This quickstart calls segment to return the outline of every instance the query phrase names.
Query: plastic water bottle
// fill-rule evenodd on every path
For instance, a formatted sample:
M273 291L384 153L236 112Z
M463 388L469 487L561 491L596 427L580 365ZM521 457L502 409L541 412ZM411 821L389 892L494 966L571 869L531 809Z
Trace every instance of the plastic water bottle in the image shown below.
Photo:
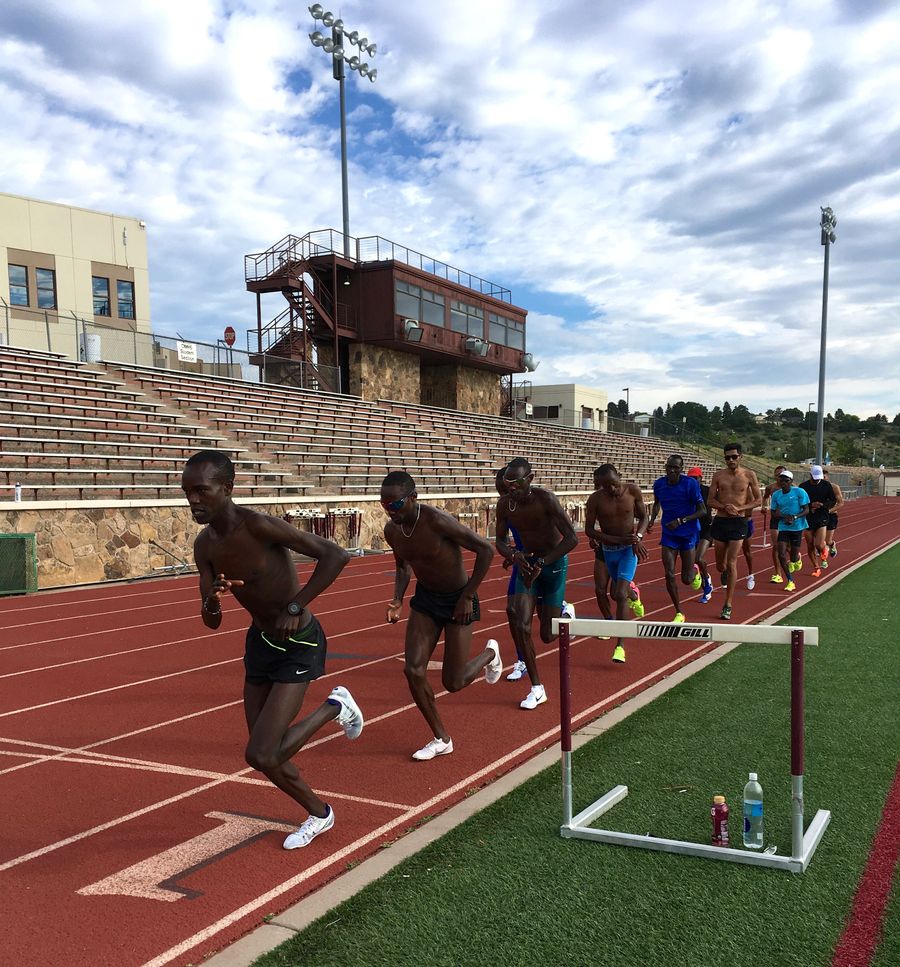
M756 773L749 773L749 780L743 790L743 846L752 849L763 849L763 792Z
M726 803L724 796L720 795L713 796L713 805L711 809L711 813L713 829L712 844L717 846L729 847L729 840L728 821L729 809Z
M14 502L22 502L22 488L21 484L17 482L14 489Z

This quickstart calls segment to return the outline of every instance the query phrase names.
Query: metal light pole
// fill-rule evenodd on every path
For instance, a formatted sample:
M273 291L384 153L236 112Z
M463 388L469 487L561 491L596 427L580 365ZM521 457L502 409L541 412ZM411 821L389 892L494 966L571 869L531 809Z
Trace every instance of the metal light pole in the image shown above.
M621 390L626 394L626 419L630 414L630 388L626 387Z
M825 247L824 262L820 348L816 445L816 462L821 466L824 462L824 411L826 340L830 246L836 240L835 229L837 222L831 207L822 207L820 224L821 234L821 244Z
M374 83L377 76L377 69L372 69L357 56L348 56L344 47L345 39L373 58L378 45L369 42L368 38L360 36L358 31L349 31L343 21L317 3L308 8L313 20L321 20L324 26L331 27L332 34L330 39L317 30L308 35L313 46L321 47L333 57L333 75L339 84L342 188L342 224L344 257L350 258L349 201L346 119L345 86L345 64Z
M811 422L809 418L812 408L815 404L811 401L808 405L806 420L806 455L805 459L809 458L810 433L811 427Z

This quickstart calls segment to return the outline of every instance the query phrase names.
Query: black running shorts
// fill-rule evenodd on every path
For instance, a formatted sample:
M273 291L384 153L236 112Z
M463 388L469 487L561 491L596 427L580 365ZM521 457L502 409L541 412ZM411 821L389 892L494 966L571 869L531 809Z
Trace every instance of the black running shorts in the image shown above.
M262 631L253 623L247 631L244 661L246 682L253 684L263 684L268 682L291 683L301 683L315 680L324 673L327 648L327 640L318 620L313 616L308 624L286 640L279 640Z

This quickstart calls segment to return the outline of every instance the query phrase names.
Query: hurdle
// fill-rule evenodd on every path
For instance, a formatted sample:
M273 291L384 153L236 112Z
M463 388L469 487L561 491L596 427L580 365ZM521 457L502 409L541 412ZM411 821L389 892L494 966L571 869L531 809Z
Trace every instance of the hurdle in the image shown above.
M759 625L739 625L591 619L554 619L553 628L559 637L563 823L559 832L563 838L576 838L784 870L797 873L805 871L831 819L830 811L818 810L808 829L804 828L804 647L818 644L818 628ZM791 684L791 856L772 853L593 828L589 825L628 795L628 786L619 784L573 817L573 799L570 656L571 638L580 635L591 637L605 636L650 639L682 639L696 643L711 642L790 644Z

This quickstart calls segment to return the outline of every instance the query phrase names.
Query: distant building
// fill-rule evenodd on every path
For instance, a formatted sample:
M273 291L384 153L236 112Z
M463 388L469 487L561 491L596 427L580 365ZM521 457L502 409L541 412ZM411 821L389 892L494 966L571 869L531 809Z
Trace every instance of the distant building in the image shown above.
M516 414L518 418L607 432L607 417L608 395L605 391L592 387L587 387L576 384L534 385L530 390L530 398L518 402Z
M111 342L151 332L146 224L137 219L8 194L0 193L0 337L7 343L33 349L66 353L76 358L84 353L84 337L103 340L107 332Z

